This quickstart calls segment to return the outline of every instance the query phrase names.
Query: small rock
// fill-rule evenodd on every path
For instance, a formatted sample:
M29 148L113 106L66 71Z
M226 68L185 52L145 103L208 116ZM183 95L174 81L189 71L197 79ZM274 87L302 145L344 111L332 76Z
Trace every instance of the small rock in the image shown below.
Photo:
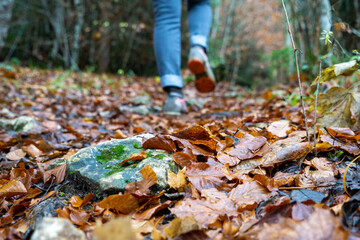
M91 190L110 191L122 191L128 183L142 180L142 175L138 172L148 164L153 169L157 176L159 182L155 185L155 189L159 190L164 189L167 185L167 169L174 171L176 166L172 159L171 154L164 150L150 149L142 149L142 142L143 138L148 139L155 135L150 134L145 134L123 139L118 139L101 143L97 145L85 148L76 153L67 160L67 166L70 176L76 177L76 180L82 182L84 186L88 186ZM128 158L133 154L142 152L143 151L148 155L145 159L136 161L124 167L118 165L118 163ZM113 152L117 157L111 156L109 160L103 161L98 159L102 155L101 151L105 152L104 149L110 149L108 154Z
M150 113L150 108L147 106L143 105L135 106L130 106L124 105L119 107L119 110L123 112L129 112L136 113L142 115L146 115Z
M151 97L149 95L145 95L143 96L139 96L131 98L130 101L132 103L135 105L150 105L151 103Z
M309 200L311 200L315 202L316 203L321 203L321 201L325 198L325 194L315 191L307 189L301 189L297 190L293 190L290 195L291 199L294 200L299 203Z
M8 118L15 118L16 116L16 114L12 113L9 109L5 108L4 108L0 111L0 115L1 115Z
M69 220L61 218L57 218L47 217L42 220L42 221L36 228L32 236L31 235L31 240L46 240L50 239L63 240L86 240L86 236L85 236L84 232L83 232L75 227Z
M20 132L27 132L35 128L39 128L40 127L35 119L31 117L25 116L21 116L17 118L12 120L4 119L0 119L0 127L2 127L6 129L6 130L10 130Z

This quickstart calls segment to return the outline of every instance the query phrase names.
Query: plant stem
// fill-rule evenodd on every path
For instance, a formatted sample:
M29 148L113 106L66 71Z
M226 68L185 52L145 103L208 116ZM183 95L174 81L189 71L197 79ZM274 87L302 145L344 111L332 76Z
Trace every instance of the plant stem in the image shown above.
M319 87L321 78L322 68L322 57L320 60L319 67L320 71L319 76L317 83L316 93L315 102L315 108L314 125L314 149L315 157L317 157L317 148L316 150L317 138L316 134L317 132L317 107L318 101Z
M298 49L297 49L294 41L292 32L288 16L284 0L282 0L282 3L286 18L288 27L288 33L289 33L292 46L294 52L295 60L296 65L298 82L299 86L300 96L302 107L302 109L304 117L306 132L307 139L310 144L309 130L308 127L306 114L302 91L302 87L300 75L298 60L297 53Z

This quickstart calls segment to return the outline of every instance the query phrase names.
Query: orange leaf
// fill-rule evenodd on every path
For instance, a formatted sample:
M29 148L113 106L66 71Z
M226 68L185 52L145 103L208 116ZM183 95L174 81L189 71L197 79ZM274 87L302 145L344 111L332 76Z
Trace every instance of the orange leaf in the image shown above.
M139 172L142 174L143 178L143 180L139 182L135 182L127 184L125 188L127 193L135 193L139 195L145 195L149 193L151 193L150 192L149 188L155 184L156 184L158 180L157 179L156 173L153 171L149 165L144 166Z
M68 202L70 203L72 207L77 208L78 208L82 205L83 201L80 197L76 196L74 196L70 198Z
M111 209L113 209L124 214L128 214L134 211L138 208L138 202L136 198L130 194L126 193L123 195L111 195L108 197L104 199L99 203L99 207Z
M26 188L22 182L18 180L11 180L9 181L0 187L0 198L4 197L7 198L17 195L24 194L28 193L27 192Z
M117 163L119 164L123 164L128 161L132 161L145 159L147 155L144 151L143 151L139 153L135 153L131 155L128 159L121 161L123 162Z

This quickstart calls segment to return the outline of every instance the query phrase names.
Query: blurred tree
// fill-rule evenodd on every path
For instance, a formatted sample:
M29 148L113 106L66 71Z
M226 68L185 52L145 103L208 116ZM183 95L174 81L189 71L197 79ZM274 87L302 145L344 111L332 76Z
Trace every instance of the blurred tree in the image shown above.
M0 3L0 48L3 46L4 42L4 38L6 37L9 25L9 21L11 18L12 12L13 0L1 0Z

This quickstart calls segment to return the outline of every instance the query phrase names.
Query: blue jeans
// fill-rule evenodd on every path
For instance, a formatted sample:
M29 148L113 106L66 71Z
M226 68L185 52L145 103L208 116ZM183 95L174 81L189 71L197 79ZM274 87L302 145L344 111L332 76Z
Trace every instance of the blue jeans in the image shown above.
M180 73L181 69L181 16L182 0L153 0L155 17L154 42L155 55L158 69L161 80L161 86L164 87L172 86L182 88L183 86L183 80ZM188 0L188 21L190 37L190 46L199 45L207 49L207 41L211 26L212 16L212 11L209 0Z

